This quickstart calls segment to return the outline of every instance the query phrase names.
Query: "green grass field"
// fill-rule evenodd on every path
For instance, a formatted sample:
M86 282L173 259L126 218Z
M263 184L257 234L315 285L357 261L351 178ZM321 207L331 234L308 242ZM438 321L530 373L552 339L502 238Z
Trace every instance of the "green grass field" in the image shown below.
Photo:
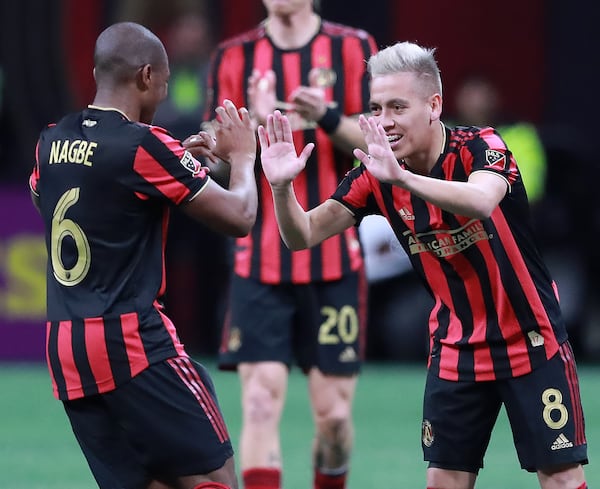
M72 434L60 403L52 398L49 379L44 365L5 365L0 366L0 489L91 489L96 487ZM420 445L420 417L424 367L403 364L381 365L367 364L360 381L355 404L356 438L349 489L397 488L402 489L422 489L424 485L425 464L422 460ZM296 370L291 374L287 406L283 419L282 438L284 457L284 489L310 489L311 485L310 448L312 428L304 377ZM477 488L496 489L518 489L537 488L537 478L519 469L504 411L501 412L486 458L486 466L480 474ZM579 366L591 464L586 467L589 488L600 488L600 471L594 463L600 458L600 366ZM233 441L237 444L240 421L239 387L236 375L217 371L212 360L199 359L211 370Z

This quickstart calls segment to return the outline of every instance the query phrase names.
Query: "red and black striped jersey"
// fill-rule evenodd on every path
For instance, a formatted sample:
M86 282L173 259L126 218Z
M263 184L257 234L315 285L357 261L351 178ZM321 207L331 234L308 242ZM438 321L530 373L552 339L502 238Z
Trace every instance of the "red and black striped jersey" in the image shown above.
M458 127L452 130L446 128L447 143L429 177L451 181L465 181L475 171L493 171L507 180L509 191L489 218L481 220L458 215L443 210L401 188L377 181L362 165L350 171L332 197L348 207L355 215L358 223L367 214L380 214L386 217L416 270L435 300L429 321L431 347L429 362L430 369L444 379L481 381L519 376L528 373L554 355L567 336L559 305L556 287L535 243L526 193L514 158L497 132L491 128Z
M171 322L163 313L159 301L165 290L164 252L169 206L190 200L202 190L208 181L206 173L180 143L161 128L132 122L118 110L89 107L81 112L69 115L42 131L36 149L36 164L30 179L31 190L39 197L40 211L44 222L48 255L47 278L47 357L55 395L61 399L72 399L108 391L139 373L150 364L185 353Z
M262 73L272 69L276 75L276 94L283 112L290 93L300 85L309 86L309 72L317 70L319 83L324 88L328 102L346 115L354 115L368 111L369 89L365 62L376 50L375 40L365 31L322 21L319 31L306 45L299 49L283 50L276 47L266 33L264 23L248 32L220 44L213 56L208 80L209 91L206 120L214 118L214 109L227 98L239 106L248 106L247 93L248 79L254 68ZM260 202L255 226L249 235L236 241L234 271L240 276L254 278L265 283L305 283L321 280L328 281L338 279L350 271L359 269L363 263L356 231L352 229L341 235L330 238L318 246L307 250L290 252L281 241L275 217L269 185L257 164L257 179ZM304 120L295 113L287 111L292 125L295 147L300 148L312 141L316 146L304 170L294 181L294 189L301 204L307 209L316 206L332 193L342 177L353 165L352 157L337 151L326 133L315 124Z

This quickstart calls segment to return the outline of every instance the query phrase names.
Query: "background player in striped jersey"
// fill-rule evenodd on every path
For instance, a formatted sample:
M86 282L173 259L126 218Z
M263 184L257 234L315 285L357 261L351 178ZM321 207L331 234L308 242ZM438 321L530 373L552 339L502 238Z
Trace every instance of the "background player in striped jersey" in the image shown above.
M277 112L268 118L267 128L259 127L262 166L273 191L275 210L283 239L291 249L306 249L360 222L366 214L384 214L435 301L429 320L431 342L422 426L422 445L428 465L426 486L437 489L473 489L501 405L507 410L521 467L537 474L542 489L584 489L586 485L582 465L587 462L587 448L576 368L559 304L556 288L536 246L529 216L529 206L517 163L494 128L463 127L449 128L441 124L442 86L434 51L411 43L398 43L379 52L369 60L371 117L361 116L359 121L368 145L368 154L357 148L354 153L362 164L347 174L331 198L306 212L298 201L291 183L307 162L313 147L307 144L297 157L288 119Z
M215 229L238 237L248 233L256 217L257 196L254 172L256 137L247 109L238 109L229 101L217 108L216 143L211 154L202 133L189 140L193 153L211 157L218 155L232 164L229 191L216 184L187 149L163 129L150 125L157 107L167 94L169 67L164 45L152 32L137 23L117 23L104 30L97 39L94 56L97 91L93 104L80 112L71 114L42 131L36 150L36 164L30 179L31 192L45 224L48 256L47 293L47 357L55 396L62 400L74 432L99 487L131 489L166 487L182 489L237 489L232 446L208 372L187 355L160 301L165 292L164 251L169 205L179 205L185 212Z
M229 320L225 326L219 361L222 369L238 369L242 388L243 420L240 442L242 476L246 488L280 488L282 463L279 424L285 400L288 370L295 361L308 375L309 392L315 424L313 459L315 488L344 488L353 440L352 405L356 382L364 352L366 283L356 229L351 229L312 250L292 253L281 242L272 209L269 185L257 171L260 202L257 222L250 235L236 241ZM285 110L293 121L294 138L300 144L316 142L316 150L295 185L305 205L312 206L334 191L338 181L353 165L352 149L365 143L355 116L367 110L368 80L365 61L376 49L374 39L364 31L324 21L314 10L312 0L263 0L268 16L258 27L220 45L214 55L208 82L213 92L207 120L212 118L212 109L225 98L248 106L256 122L261 124L276 107Z

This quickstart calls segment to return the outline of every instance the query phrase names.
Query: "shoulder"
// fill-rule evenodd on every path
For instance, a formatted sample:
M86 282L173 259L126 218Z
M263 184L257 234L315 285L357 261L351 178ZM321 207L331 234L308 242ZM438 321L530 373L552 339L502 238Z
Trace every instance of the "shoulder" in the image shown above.
M325 34L332 37L352 37L367 41L368 40L372 40L373 36L365 30L350 26L334 22L323 20L322 22L321 31Z
M492 127L457 126L451 129L450 144L450 148L460 149L466 147L472 150L481 147L500 149L506 149L506 145L496 129Z
M250 30L249 30L220 42L217 47L217 51L225 51L229 49L234 48L246 44L255 42L265 37L266 33L264 23L262 23Z

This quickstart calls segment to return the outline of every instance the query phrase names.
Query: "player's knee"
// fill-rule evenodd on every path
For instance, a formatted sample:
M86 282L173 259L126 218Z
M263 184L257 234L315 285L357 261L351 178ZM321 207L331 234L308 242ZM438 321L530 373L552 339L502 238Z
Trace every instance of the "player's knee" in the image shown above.
M332 412L330 413L326 413L319 417L318 416L317 428L320 434L333 441L336 440L345 439L351 431L351 420L349 414Z
M278 399L273 395L272 391L262 387L258 388L249 389L247 393L244 397L244 407L245 417L248 421L256 424L270 422L277 420L279 416L279 411L278 407L279 403Z
M581 464L570 464L566 465L558 466L547 469L542 469L538 470L538 477L543 487L577 487L577 489L586 487L584 472L583 468Z

